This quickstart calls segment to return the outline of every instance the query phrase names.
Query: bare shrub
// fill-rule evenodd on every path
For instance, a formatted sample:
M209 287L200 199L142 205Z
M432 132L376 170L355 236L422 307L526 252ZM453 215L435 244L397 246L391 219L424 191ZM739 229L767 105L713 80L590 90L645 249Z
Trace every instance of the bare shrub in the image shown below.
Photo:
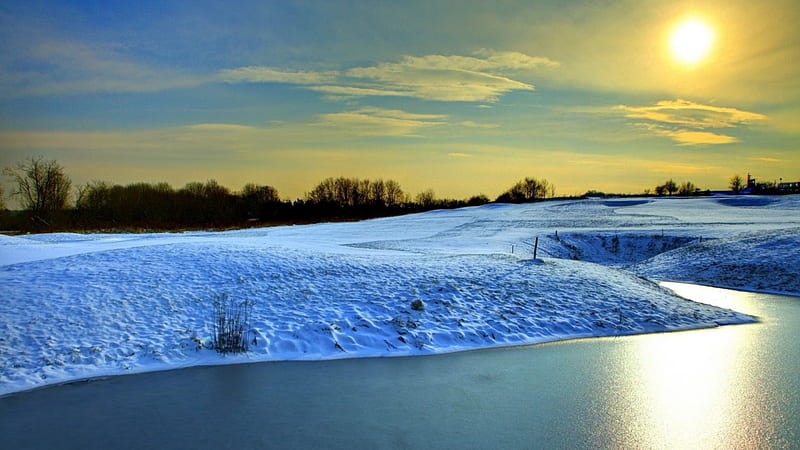
M214 300L213 321L214 332L213 337L213 348L220 353L240 353L248 351L250 328L250 314L254 303L250 301L237 301L226 295L220 295Z

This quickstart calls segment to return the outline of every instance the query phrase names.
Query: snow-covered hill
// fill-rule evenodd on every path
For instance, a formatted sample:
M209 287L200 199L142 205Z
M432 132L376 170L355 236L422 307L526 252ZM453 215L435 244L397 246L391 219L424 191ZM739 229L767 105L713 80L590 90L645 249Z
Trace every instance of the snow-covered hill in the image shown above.
M576 337L614 335L704 327L753 321L750 316L682 299L648 279L685 281L800 294L800 276L796 262L800 247L800 197L794 196L564 201L522 205L490 205L366 221L230 231L126 235L45 234L20 237L0 236L0 385L0 394L78 378L197 365L253 361L427 354L495 346L533 343ZM212 302L222 295L253 303L251 351L244 355L222 356L210 349ZM532 260L532 246L537 237L539 260Z

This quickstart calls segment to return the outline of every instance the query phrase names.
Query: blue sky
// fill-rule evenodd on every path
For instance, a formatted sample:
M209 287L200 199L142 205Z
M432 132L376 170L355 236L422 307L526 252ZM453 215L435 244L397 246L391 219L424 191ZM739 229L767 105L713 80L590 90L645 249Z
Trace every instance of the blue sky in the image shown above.
M431 188L441 197L496 196L523 176L547 178L563 196L594 189L615 192L640 192L670 178L709 188L725 188L730 175L750 173L764 180L800 179L800 31L800 6L794 1L744 2L573 1L555 2L505 1L328 1L12 1L0 5L0 166L10 166L34 155L58 160L77 185L97 179L117 183L168 181L175 187L212 178L235 190L249 182L274 185L285 198L298 198L325 176L392 177L411 193ZM715 39L707 55L693 65L680 62L667 43L676 25L693 16L712 28Z

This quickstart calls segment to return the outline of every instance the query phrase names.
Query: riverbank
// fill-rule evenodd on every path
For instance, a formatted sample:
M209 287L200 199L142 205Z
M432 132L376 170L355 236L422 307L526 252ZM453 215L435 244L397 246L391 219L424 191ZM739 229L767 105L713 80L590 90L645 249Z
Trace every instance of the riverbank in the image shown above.
M225 447L238 448L420 448L443 447L482 448L523 448L535 445L556 448L791 448L800 438L800 375L795 369L800 350L800 299L670 283L666 286L694 300L703 300L761 317L760 323L691 331L564 341L540 345L406 358L368 358L308 362L298 361L204 367L119 377L10 395L0 401L0 434L12 448L94 448L98 447L165 448Z

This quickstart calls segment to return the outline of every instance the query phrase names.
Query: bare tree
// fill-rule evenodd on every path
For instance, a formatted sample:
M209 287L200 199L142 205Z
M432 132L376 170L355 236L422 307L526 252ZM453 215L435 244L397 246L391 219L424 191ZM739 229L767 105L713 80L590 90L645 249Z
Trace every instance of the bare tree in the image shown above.
M65 174L63 168L55 160L45 160L41 157L31 158L13 168L6 168L3 173L13 179L18 189L11 194L20 197L23 208L27 210L37 219L45 222L50 219L53 213L65 208L71 186L71 180Z
M244 210L247 219L264 219L275 213L277 205L280 201L278 192L274 187L266 185L259 185L252 183L248 183L243 188L241 194Z
M655 187L655 191L656 195L660 196L667 195L672 195L678 192L680 188L677 184L673 179L669 179L663 184ZM695 185L691 185L692 187Z
M690 181L686 181L679 186L678 190L678 194L685 196L694 195L700 190Z
M436 199L435 192L431 189L427 189L417 194L416 198L416 202L423 207L426 208L432 207L435 203Z
M398 182L390 179L385 182L385 197L387 206L394 206L402 202L403 202L405 195Z
M376 206L384 206L387 204L386 197L386 184L381 178L375 181L370 183L368 187L368 196L370 204Z
M526 178L518 182L507 191L498 197L497 201L502 202L510 202L515 203L528 202L546 199L548 196L553 197L555 194L555 187L545 179L538 179L530 177Z
M334 201L334 187L335 183L334 179L329 177L323 180L308 193L305 195L310 202L317 203L330 203Z
M673 179L669 179L665 184L665 189L668 194L670 196L678 192L678 186Z
M729 186L731 190L737 193L744 189L745 185L743 178L740 175L736 174L730 178L729 182Z
M402 202L404 194L397 181L379 179L375 181L364 179L339 177L337 178L326 178L306 194L306 199L312 203L323 204L333 204L343 207L377 206L384 207L392 207Z
M259 203L270 203L279 202L280 200L278 192L274 187L266 185L257 185L253 183L248 183L243 188L241 194L243 198L252 200Z

